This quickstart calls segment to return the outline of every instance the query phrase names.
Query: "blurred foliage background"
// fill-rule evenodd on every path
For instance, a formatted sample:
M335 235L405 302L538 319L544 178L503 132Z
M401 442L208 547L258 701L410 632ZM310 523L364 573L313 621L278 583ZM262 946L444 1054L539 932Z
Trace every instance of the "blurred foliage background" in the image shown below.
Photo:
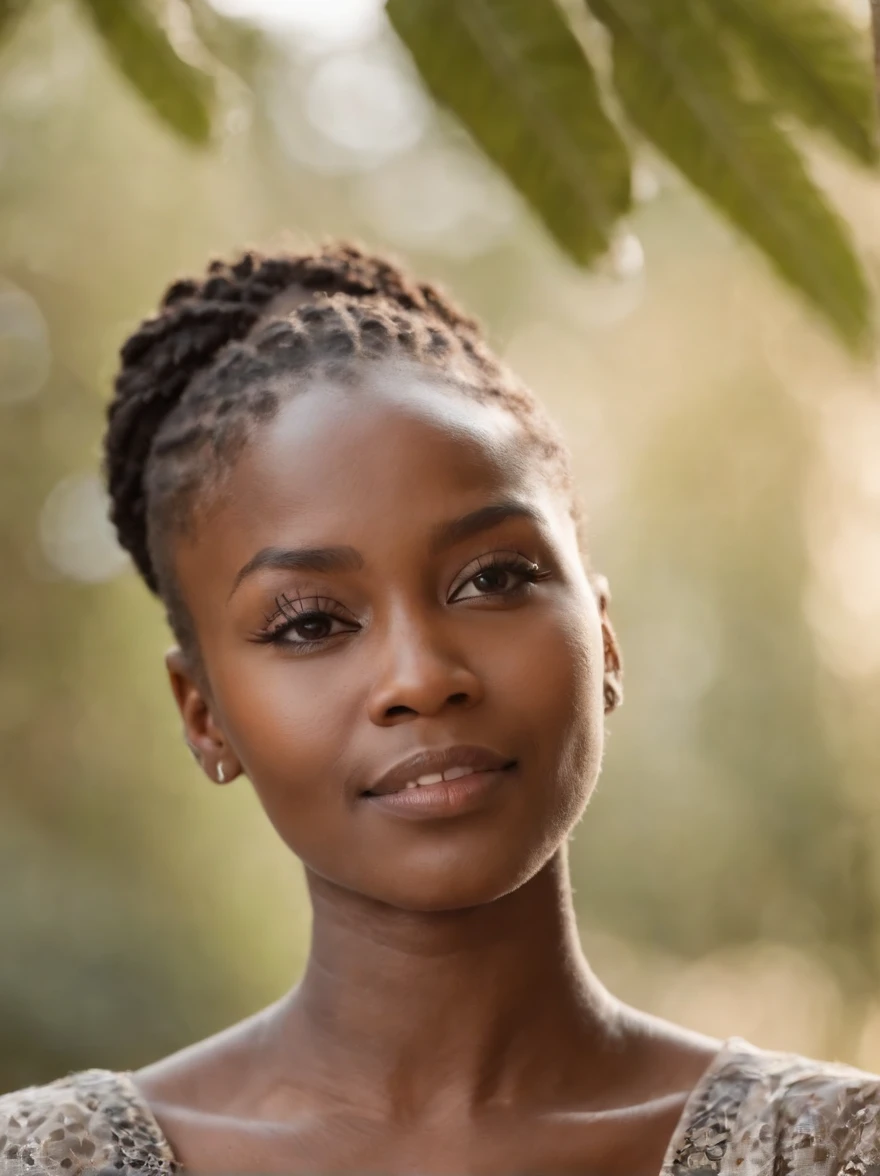
M623 998L702 1030L880 1069L880 401L876 363L857 359L656 156L639 157L624 247L591 273L574 266L454 120L434 109L377 0L218 0L200 14L231 67L218 70L218 122L204 150L175 135L125 79L82 4L24 5L0 52L0 1090L92 1066L134 1068L216 1030L279 996L294 980L307 950L308 911L299 870L265 820L245 781L217 790L198 772L184 747L161 656L169 642L162 615L113 541L98 473L103 416L120 342L174 276L245 244L298 246L343 233L397 253L420 275L439 280L486 323L495 345L544 398L567 432L591 518L592 561L611 578L614 616L626 657L627 703L612 720L603 780L572 845L576 899L586 950L602 979ZM869 274L878 276L880 186L875 176L813 138L801 140L813 175L847 221ZM868 4L848 5L867 42ZM248 20L230 41L228 17Z

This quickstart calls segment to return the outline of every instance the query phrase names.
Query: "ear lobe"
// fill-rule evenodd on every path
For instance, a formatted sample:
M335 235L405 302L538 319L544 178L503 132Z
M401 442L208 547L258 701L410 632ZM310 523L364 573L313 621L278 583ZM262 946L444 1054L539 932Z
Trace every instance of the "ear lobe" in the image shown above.
M604 677L603 684L605 711L606 715L619 707L623 701L622 661L619 644L610 621L606 617L602 623L604 662Z
M217 728L208 702L190 664L179 647L174 647L165 654L165 662L171 686L183 723L183 732L184 739L195 759L202 765L213 763L219 749L223 748L224 740L222 732Z
M604 665L603 680L604 707L606 715L618 708L623 700L623 668L621 650L608 613L611 595L608 579L603 575L594 572L590 577L592 586L597 598L602 629Z
M602 619L604 620L606 616L608 606L611 600L611 595L609 583L607 579L603 574L595 572L591 572L589 576L590 583L597 601Z

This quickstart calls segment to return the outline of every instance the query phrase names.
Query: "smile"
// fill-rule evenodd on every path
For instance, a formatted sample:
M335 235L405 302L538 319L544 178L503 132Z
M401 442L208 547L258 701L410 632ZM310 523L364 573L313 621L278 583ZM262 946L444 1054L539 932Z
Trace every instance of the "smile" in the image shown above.
M409 790L418 787L424 787L461 778L473 774L475 769L469 766L449 768L441 773L434 773L423 775L414 780L408 781L403 788Z
M503 782L508 782L518 762L486 748L474 747L451 747L444 749L417 753L388 770L371 787L362 792L362 798L372 805L394 814L415 819L458 815L481 808L490 800Z

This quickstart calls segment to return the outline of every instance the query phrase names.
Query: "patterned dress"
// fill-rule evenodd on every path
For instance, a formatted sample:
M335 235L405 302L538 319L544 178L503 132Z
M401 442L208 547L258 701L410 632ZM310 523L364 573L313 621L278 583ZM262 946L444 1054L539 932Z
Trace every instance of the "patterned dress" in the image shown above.
M689 1097L658 1176L880 1176L880 1077L844 1065L818 1062L794 1054L763 1051L736 1037L725 1043ZM183 1168L176 1160L156 1120L131 1080L131 1073L92 1069L0 1096L0 1176L183 1176Z

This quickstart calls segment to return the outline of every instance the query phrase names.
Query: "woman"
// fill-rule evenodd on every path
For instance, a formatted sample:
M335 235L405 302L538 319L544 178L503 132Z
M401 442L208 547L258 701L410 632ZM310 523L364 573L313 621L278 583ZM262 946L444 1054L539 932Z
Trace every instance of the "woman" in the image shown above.
M311 954L303 978L276 1003L222 1032L134 1072L83 1071L0 1098L0 1173L26 1173L587 1173L634 1176L710 1173L866 1173L880 1166L877 1077L854 1070L705 1037L626 1006L603 987L581 954L573 911L565 847L601 771L605 716L621 702L621 658L608 610L608 584L589 568L566 448L531 393L491 354L476 326L434 289L349 246L298 256L245 256L169 287L159 311L126 342L108 422L105 465L117 533L150 590L163 601L176 644L165 660L189 747L208 776L222 785L246 774L278 835L304 863L314 914Z

